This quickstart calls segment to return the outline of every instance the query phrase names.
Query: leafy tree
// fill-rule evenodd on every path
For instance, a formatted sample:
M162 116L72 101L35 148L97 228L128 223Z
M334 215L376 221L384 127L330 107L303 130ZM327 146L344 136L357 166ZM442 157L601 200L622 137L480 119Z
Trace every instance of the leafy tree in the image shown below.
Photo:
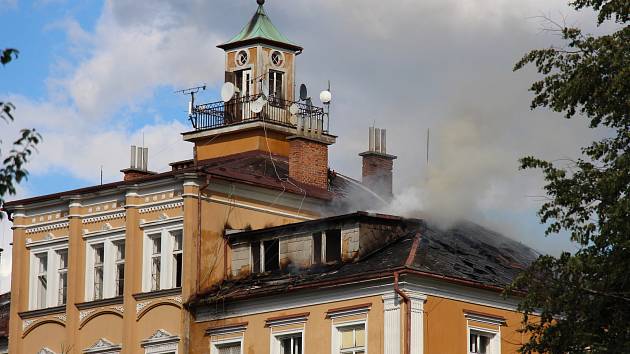
M570 4L577 9L591 8L598 12L598 26L607 21L615 22L614 32L599 36L585 34L579 29L556 24L556 30L566 45L562 48L556 47L530 51L516 65L514 70L519 70L532 63L543 78L533 83L530 90L535 94L530 108L545 107L564 114L567 119L585 119L591 128L601 128L605 137L582 148L580 159L561 165L529 156L520 160L522 169L542 169L546 184L545 188L548 198L539 211L541 221L548 224L547 235L567 231L580 248L575 254L563 253L559 257L542 256L516 280L510 289L527 289L519 308L524 312L524 331L531 336L521 349L522 353L630 353L630 24L630 0L574 0Z
M14 195L16 192L16 185L26 178L28 173L24 166L28 161L35 150L36 145L41 141L41 135L34 129L22 129L18 138L13 143L11 149L6 157L2 157L2 152L0 149L0 157L3 161L0 165L0 205L4 204L4 197L7 195ZM0 102L0 121L8 124L14 120L13 112L16 106L9 102ZM0 62L3 66L17 58L19 52L15 49L4 49L0 54ZM0 220L4 214L0 212Z

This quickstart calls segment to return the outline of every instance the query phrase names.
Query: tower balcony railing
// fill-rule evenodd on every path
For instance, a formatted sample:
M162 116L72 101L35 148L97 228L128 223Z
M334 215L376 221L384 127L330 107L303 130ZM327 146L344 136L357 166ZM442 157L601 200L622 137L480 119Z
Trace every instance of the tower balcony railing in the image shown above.
M191 111L189 118L195 130L205 130L247 123L257 121L262 121L293 128L300 126L317 128L324 133L328 132L327 114L323 108L314 106L301 102L289 101L271 96L258 114L251 109L262 95L249 96L237 97L227 102L222 101L194 106Z

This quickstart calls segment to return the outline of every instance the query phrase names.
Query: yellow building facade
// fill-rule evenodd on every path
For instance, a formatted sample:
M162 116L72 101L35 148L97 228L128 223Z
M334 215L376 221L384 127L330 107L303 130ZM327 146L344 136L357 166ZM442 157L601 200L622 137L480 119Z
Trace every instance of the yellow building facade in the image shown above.
M12 273L9 352L34 354L99 353L167 354L342 353L365 354L514 353L523 339L519 333L520 319L515 300L501 297L500 289L530 258L509 253L528 251L510 246L502 259L470 251L465 258L431 234L439 233L421 221L365 213L343 214L362 206L376 208L390 197L373 192L374 173L390 183L383 190L391 191L392 156L385 152L385 134L371 132L370 149L363 154L364 180L370 177L370 187L328 169L328 147L338 138L328 131L328 110L314 106L309 96L295 84L295 61L303 49L286 38L271 23L260 0L256 13L240 34L218 47L226 52L223 101L191 106L189 118L193 129L182 136L191 143L194 159L171 164L171 171L160 173L147 172L145 149L133 149L131 166L119 182L6 203L4 208L13 220ZM482 258L492 258L495 262L481 263Z

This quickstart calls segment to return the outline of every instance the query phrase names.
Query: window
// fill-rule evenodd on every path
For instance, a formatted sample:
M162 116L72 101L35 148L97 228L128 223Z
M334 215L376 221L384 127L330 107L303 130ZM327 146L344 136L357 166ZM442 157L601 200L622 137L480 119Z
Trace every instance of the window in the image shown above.
M365 326L363 323L359 325L354 325L350 326L338 327L339 343L339 354L366 354L366 349Z
M279 263L279 242L278 238L273 240L263 241L264 253L264 271L266 272L280 270Z
M161 235L150 235L152 249L151 254L151 291L155 291L160 290L161 272Z
M255 273L260 273L261 271L261 259L260 246L260 242L256 241L251 243L251 248L252 268L252 272Z
M92 246L93 250L93 300L98 300L103 299L103 291L104 269L104 244L97 244Z
M273 70L269 70L269 94L272 101L274 97L275 98L280 100L284 99L283 90L283 73L279 71Z
M212 352L214 353L219 354L241 354L241 345L240 341L235 343L217 344L214 345L215 349L216 350Z
M280 354L302 354L302 334L298 334L294 335L285 336L278 338L280 345Z
M278 51L274 51L271 53L271 57L270 57L272 65L276 66L277 67L282 67L284 63L284 56L282 52Z
M326 248L325 252L326 256L326 262L336 262L341 261L341 229L335 229L333 230L326 230Z
M86 259L86 276L85 283L86 301L93 301L122 296L124 291L124 282L125 260L126 255L124 234L116 233L117 234L108 233L106 234L100 234L96 237L88 238L88 243Z
M176 287L182 287L182 264L183 258L182 235L182 231L180 230L170 232L173 239L173 285Z
M470 354L496 354L500 353L498 333L492 333L480 330L474 329L469 329L468 352Z
M116 272L115 275L115 296L123 296L124 292L124 284L125 262L125 241L121 240L114 243L116 252L115 265Z
M249 56L247 51L246 50L242 50L238 52L236 56L236 62L237 66L242 66L248 63L249 59Z
M58 290L57 305L61 306L66 304L67 298L67 284L68 262L68 249L57 251L58 261Z
M184 253L184 235L181 227L181 223L175 226L167 227L162 226L158 227L154 226L149 230L145 230L143 249L142 291L145 292L157 291L181 287L183 283L184 271L183 267Z
M36 255L38 272L37 273L37 308L41 309L47 307L48 274L48 253L41 253Z
M29 301L29 310L33 310L65 305L67 301L67 280L68 266L69 262L67 244L67 237L62 239L53 241L48 240L36 241L34 245L28 245L30 252Z
M322 232L318 232L313 234L313 264L320 264L322 260Z

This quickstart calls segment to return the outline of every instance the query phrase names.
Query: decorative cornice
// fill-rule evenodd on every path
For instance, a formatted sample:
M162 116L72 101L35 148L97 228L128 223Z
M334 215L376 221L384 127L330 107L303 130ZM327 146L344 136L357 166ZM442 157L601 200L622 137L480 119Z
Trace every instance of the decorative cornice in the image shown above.
M126 214L124 211L113 211L111 212L104 213L101 215L99 215L83 218L82 223L85 224L100 222L105 221L118 219L125 218Z
M63 306L52 307L48 308L29 311L19 312L18 314L20 318L24 319L28 319L42 317L56 314L60 314L65 313L66 308L64 304Z
M124 300L122 296L117 296L119 297L110 298L99 300L80 303L75 304L76 308L80 310L84 310L102 307L110 305L116 305L123 304Z
M360 315L368 313L371 308L372 304L371 303L362 304L353 306L351 306L338 308L327 310L326 317L331 319L350 316L356 315Z
M217 327L212 327L208 328L205 332L205 336L223 335L228 334L241 333L245 331L249 322L244 322L228 325Z
M25 245L27 249L34 248L38 248L46 246L50 246L63 243L67 243L70 237L66 236L55 238L53 234L48 234L43 240L33 241L29 238L26 239L26 243Z
M276 317L266 319L266 326L270 327L297 324L302 324L306 322L310 313L306 312L307 313L301 313L292 315Z
M506 319L503 317L490 314L486 314L474 311L468 310L464 310L464 315L467 320L477 322L494 325L501 326L506 325Z
M151 299L161 298L169 296L175 296L168 299L182 303L181 298L182 288L174 288L170 289L149 292L141 293L137 293L132 295L136 301L140 301L144 300ZM176 300L177 297L180 300Z
M142 214L158 211L178 208L183 207L184 204L182 199L175 202L171 201L166 202L157 204L152 206L144 207L139 208L139 213Z
M40 226L34 226L26 227L26 234L29 234L42 232L49 231L66 228L69 227L69 221L63 221L61 222L47 223Z

